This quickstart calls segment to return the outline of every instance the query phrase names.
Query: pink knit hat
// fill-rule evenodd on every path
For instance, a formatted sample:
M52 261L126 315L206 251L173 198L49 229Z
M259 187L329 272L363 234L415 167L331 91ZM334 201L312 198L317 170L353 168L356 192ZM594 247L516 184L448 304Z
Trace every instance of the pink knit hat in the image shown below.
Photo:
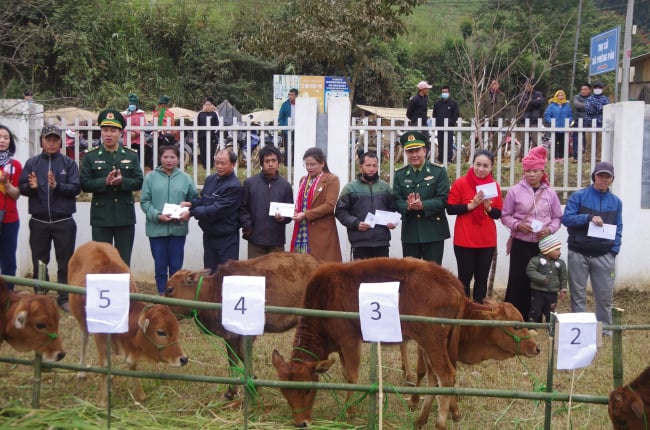
M544 170L547 161L547 157L548 153L545 147L541 146L538 146L531 149L528 153L522 160L523 167L524 171L534 169Z

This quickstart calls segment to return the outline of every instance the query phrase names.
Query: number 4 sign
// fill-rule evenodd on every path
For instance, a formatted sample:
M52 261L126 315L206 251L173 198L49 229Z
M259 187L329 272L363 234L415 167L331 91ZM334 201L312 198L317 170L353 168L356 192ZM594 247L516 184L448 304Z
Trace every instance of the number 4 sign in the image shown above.
M259 335L263 334L265 321L264 309L265 301L265 278L258 276L225 276L223 279L222 294L222 324L227 331L242 335Z
M557 369L561 370L581 368L589 365L595 356L597 351L597 322L595 314L591 313L565 313L556 315L558 322L557 336L558 340Z
M359 289L359 310L363 340L373 342L402 342L402 336L399 311L399 282L387 282L383 283L361 283Z
M128 274L88 274L86 278L86 314L88 333L124 333L128 331L128 327L130 275Z

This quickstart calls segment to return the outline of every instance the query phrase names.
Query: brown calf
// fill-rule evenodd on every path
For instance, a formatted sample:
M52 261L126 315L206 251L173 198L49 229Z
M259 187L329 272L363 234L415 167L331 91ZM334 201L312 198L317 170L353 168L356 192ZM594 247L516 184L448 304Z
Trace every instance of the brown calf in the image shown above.
M400 314L459 319L465 316L469 303L457 278L448 271L435 264L413 259L376 258L344 264L336 263L323 265L313 276L306 289L304 307L308 309L315 309L358 312L358 289L361 282L400 282L399 308ZM355 384L358 380L362 339L359 320L353 319L302 317L297 327L291 359L286 361L277 351L273 352L272 360L281 380L302 381L317 381L319 374L327 371L334 361L327 359L330 353L339 352L347 382ZM429 386L453 387L455 383L456 361L459 356L460 337L461 331L458 326L431 324L415 322L401 322L403 338L415 340L423 354ZM304 427L311 423L311 416L316 390L280 389L291 407L295 426ZM459 418L457 407L449 396L438 396L438 417L436 424L438 429L446 429L447 415L451 406L453 418ZM415 425L420 428L426 423L432 406L433 396L427 396ZM526 340L529 345L525 349L537 355L537 348L525 329L505 329L510 333Z
M609 396L608 411L614 430L648 430L650 427L649 421L650 413L650 367L648 367L633 381L627 385L617 388L611 392Z
M266 280L265 305L302 308L304 293L308 281L319 265L318 260L308 254L286 253L273 253L252 259L243 261L230 261L220 266L214 274L204 271L194 272L186 270L179 270L168 281L165 296L172 298L218 303L222 303L222 284L224 276L240 275L251 276L264 276ZM243 355L243 336L226 331L221 323L221 310L196 310L196 319L209 331L223 338L227 345L228 356L231 364L237 363ZM287 331L297 325L298 317L294 315L271 313L266 313L264 332L275 333ZM177 315L192 316L193 309L171 306L172 311ZM230 386L224 396L230 400L236 395L236 388Z
M20 352L34 351L42 354L44 360L52 362L62 360L66 354L62 346L61 340L58 335L59 329L59 312L52 300L45 296L28 293L17 294L9 290L3 278L0 277L0 344L4 339L16 350Z
M131 300L129 312L128 332L111 335L111 350L124 358L130 370L135 370L138 361L163 362L175 367L186 365L188 360L179 343L179 323L166 305L152 305ZM85 287L87 274L106 274L129 273L129 268L123 261L114 247L110 244L91 241L79 247L69 261L69 284ZM70 293L71 312L77 321L81 331L81 353L80 364L86 367L86 357L88 336L85 307L85 296ZM99 365L107 366L107 334L93 334L97 348ZM98 404L103 407L107 405L106 375L101 375ZM142 389L139 378L133 378L136 401L143 401L147 398ZM84 378L86 372L80 372L77 377ZM132 281L131 291L136 290Z

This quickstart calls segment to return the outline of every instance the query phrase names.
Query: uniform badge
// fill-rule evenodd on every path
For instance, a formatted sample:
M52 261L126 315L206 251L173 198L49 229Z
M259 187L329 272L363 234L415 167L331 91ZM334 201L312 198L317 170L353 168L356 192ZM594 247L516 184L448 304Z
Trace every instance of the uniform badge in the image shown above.
M104 160L94 160L94 163L97 164L104 164L107 162Z
M428 176L423 179L425 180L431 180L435 177L433 176Z
M132 163L131 162L131 160L125 159L126 160L121 160L121 163L126 164Z

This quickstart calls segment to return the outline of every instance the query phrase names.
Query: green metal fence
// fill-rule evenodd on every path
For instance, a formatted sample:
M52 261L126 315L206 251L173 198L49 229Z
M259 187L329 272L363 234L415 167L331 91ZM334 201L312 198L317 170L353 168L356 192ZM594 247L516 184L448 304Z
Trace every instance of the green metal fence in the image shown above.
M84 371L112 375L167 380L176 380L208 383L262 387L336 390L364 392L369 394L368 429L375 429L377 417L377 373L371 371L369 384L328 383L324 382L302 382L254 379L252 375L252 337L246 337L246 352L243 358L244 372L239 377L220 377L121 370L109 367L84 367L72 364L56 363L47 363L46 367L74 371ZM552 341L548 361L546 392L448 387L435 387L391 386L382 388L382 393L405 394L424 394L470 396L538 400L545 402L545 412L544 429L550 430L553 402L571 402L598 404L608 404L608 398L604 396L587 395L552 392L553 384L555 349ZM622 338L622 330L649 330L650 325L639 326L621 325L622 310L613 309L613 324L604 326L604 329L612 330L613 360L612 364L613 386L623 385ZM499 327L516 326L548 330L550 336L554 337L554 324L510 322L506 321L482 321L401 315L400 320L453 325L495 326ZM130 293L131 300L187 307L195 309L206 309L221 310L221 304L168 298L137 293ZM329 318L359 318L359 313L265 306L265 312ZM7 281L15 284L85 295L85 288L32 279L8 276L3 276ZM40 394L40 375L43 367L40 354L36 354L35 359L31 360L8 357L0 357L0 362L34 366L34 378L32 408L39 408ZM244 429L248 429L248 421L253 398L250 390L244 390L245 394L243 411ZM370 369L377 369L377 349L374 343L371 347ZM106 427L110 428L111 406L109 401ZM111 383L108 387L110 397Z

